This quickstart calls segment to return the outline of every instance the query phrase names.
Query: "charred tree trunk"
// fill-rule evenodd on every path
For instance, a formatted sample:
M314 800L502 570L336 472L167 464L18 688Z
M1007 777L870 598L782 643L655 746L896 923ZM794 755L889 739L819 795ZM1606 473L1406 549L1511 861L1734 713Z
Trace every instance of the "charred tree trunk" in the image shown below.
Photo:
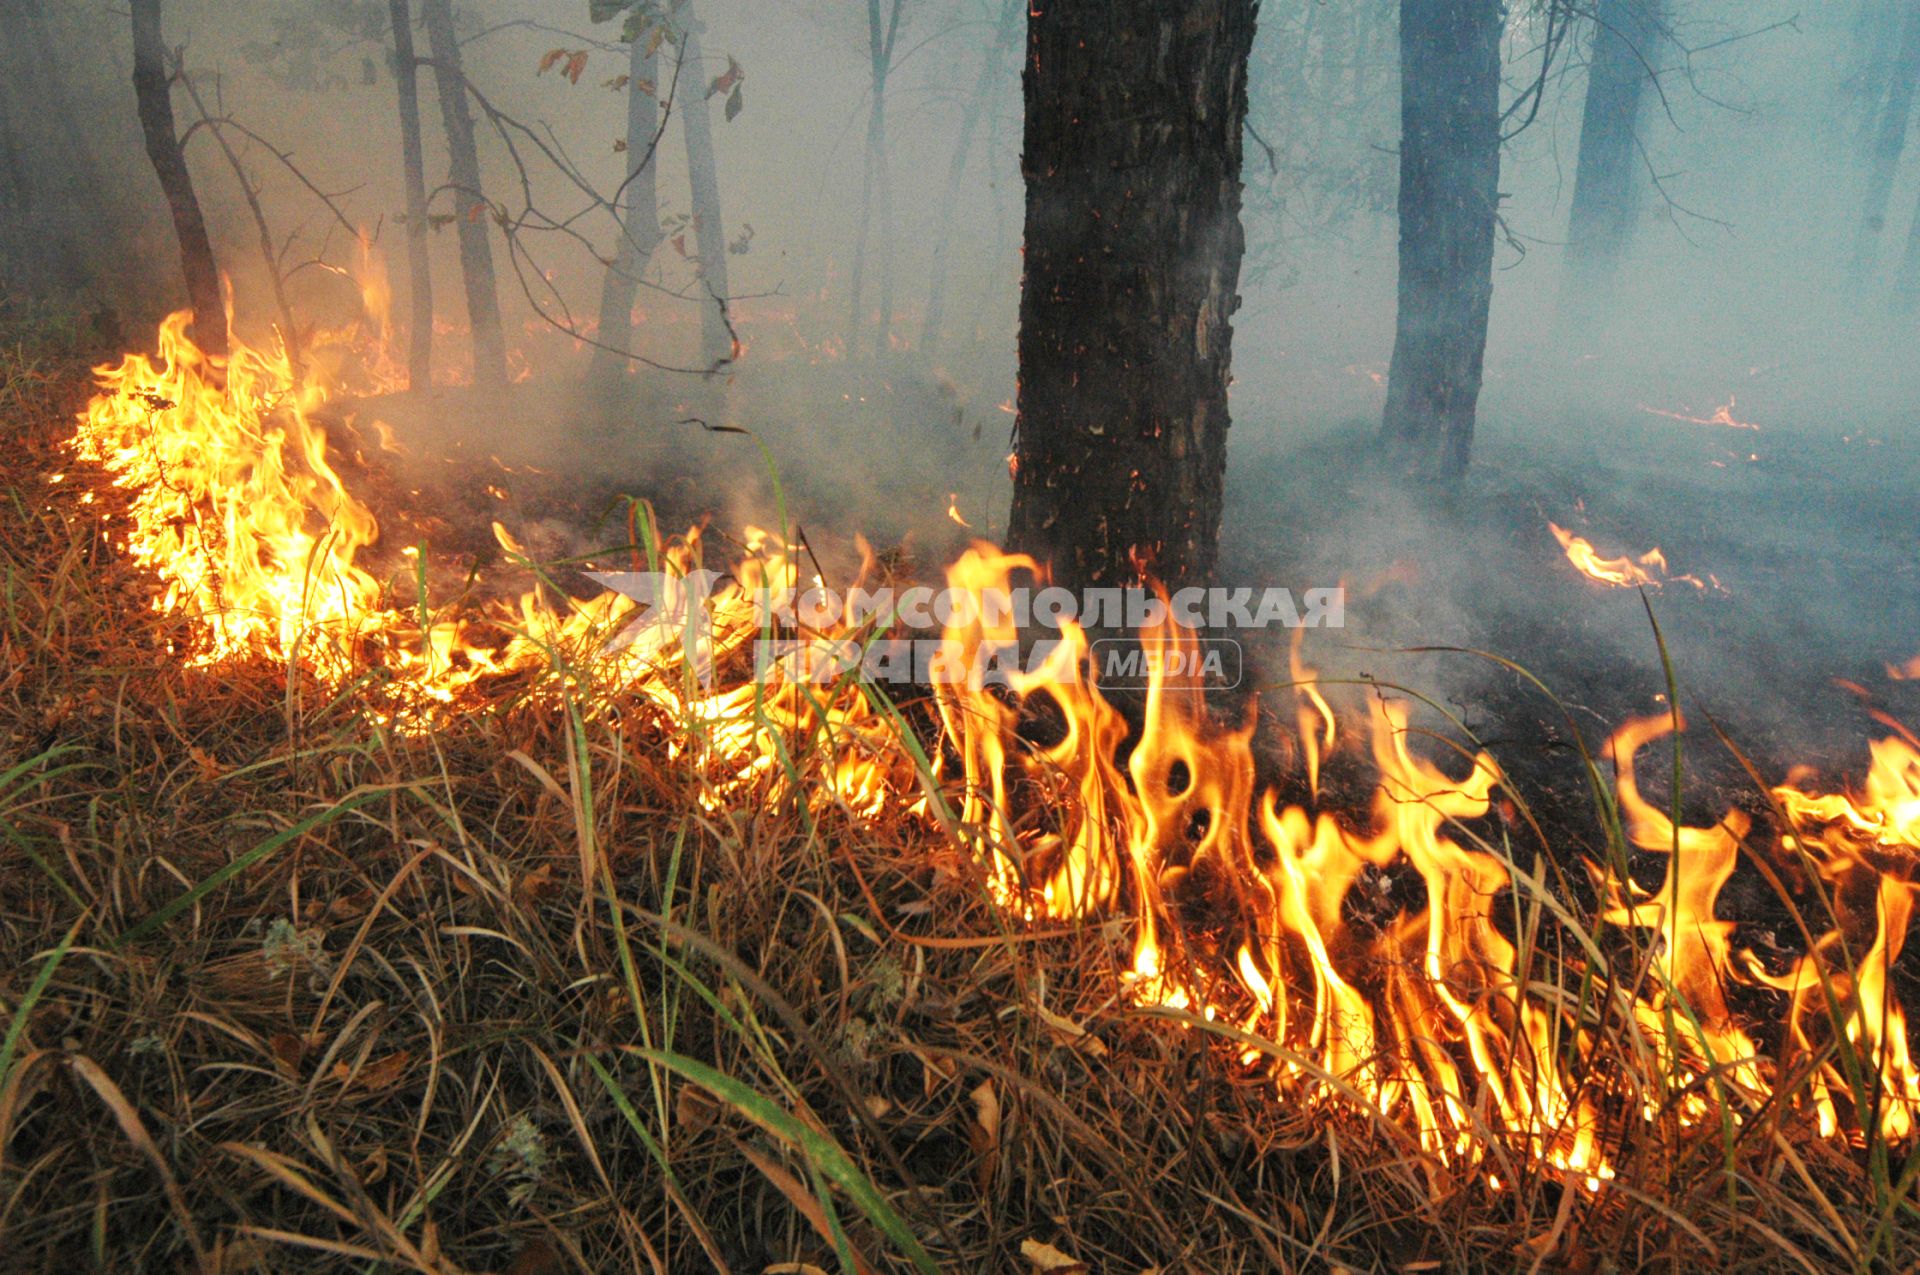
M1004 54L1013 45L1024 0L1004 0L993 44L987 54L963 117L948 175L944 198L939 209L933 252L933 266L921 344L928 354L936 350L940 342L949 267L948 260L954 214L960 202L965 172L980 118L995 82L1000 77Z
M482 187L473 120L466 99L465 80L449 0L422 0L422 15L432 51L437 93L449 148L450 171L449 184L454 196L458 239L472 346L474 384L504 384L505 380L505 348L488 227L492 212Z
M711 371L730 361L734 352L727 307L728 290L727 249L707 89L700 86L701 49L697 22L688 13L682 49L685 65L694 69L695 83L682 98L681 111L688 162L701 309L701 362Z
M655 158L656 136L661 128L657 83L657 57L642 33L631 42L628 78L628 105L625 153L631 166L616 202L619 243L603 284L598 327L599 346L595 347L590 375L602 383L623 373L629 360L624 356L632 336L632 311L641 276L661 240Z
M1396 331L1382 437L1390 455L1409 472L1454 478L1467 469L1487 336L1498 200L1500 49L1505 9L1501 0L1401 0L1402 133L1399 198L1399 275Z
M1909 0L1900 38L1898 54L1888 72L1886 92L1874 131L1861 219L1856 235L1851 267L1855 283L1864 283L1873 272L1892 190L1904 150L1916 92L1920 85L1920 0Z
M863 176L859 219L849 281L850 309L846 340L849 354L855 351L861 328L865 265L875 199L879 199L879 232L882 275L879 320L875 343L875 354L884 353L889 344L892 298L892 204L886 140L885 109L886 88L904 0L892 0L888 17L883 22L881 0L867 0L870 76L870 108L863 155Z
M1610 300L1617 269L1633 234L1638 213L1639 123L1647 90L1654 80L1656 47L1662 24L1661 0L1600 0L1595 16L1595 30L1583 114L1571 210L1561 306L1563 318L1584 325L1599 317Z
M1244 242L1240 219L1242 130L1247 108L1245 77L1258 0L1192 0L1176 6L1153 0L1037 0L1030 5L1024 78L1026 214L1014 492L1009 532L1012 546L1049 562L1068 587L1124 583L1147 571L1176 587L1206 580L1215 564L1225 465L1231 332Z
M389 11L395 46L394 70L402 146L403 172L407 205L407 236L410 308L411 314L408 341L408 373L410 390L430 387L434 312L428 238L430 226L424 176L423 143L418 94L418 64L413 41L409 0L389 0Z
M162 32L161 0L131 0L134 63L133 78L137 108L146 148L169 207L180 248L190 307L195 315L191 333L196 344L208 354L224 358L228 348L220 281L205 223L176 130L171 98L171 84Z

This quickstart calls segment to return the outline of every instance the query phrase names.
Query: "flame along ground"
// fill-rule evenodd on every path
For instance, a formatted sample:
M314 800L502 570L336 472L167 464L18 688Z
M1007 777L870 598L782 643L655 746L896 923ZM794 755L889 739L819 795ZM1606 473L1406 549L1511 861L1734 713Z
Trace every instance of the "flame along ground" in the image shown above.
M1629 722L1608 743L1618 777L1610 794L1594 769L1598 804L1618 825L1619 862L1587 863L1598 914L1582 916L1548 857L1515 845L1524 828L1493 758L1462 753L1440 765L1415 753L1407 705L1373 689L1359 730L1341 722L1294 647L1296 714L1311 788L1332 749L1365 748L1378 779L1369 810L1356 816L1286 804L1255 785L1254 722L1219 723L1196 683L1156 676L1137 726L1092 681L1086 634L1069 624L1046 661L989 686L981 655L1015 648L1018 634L978 617L948 626L933 691L942 737L926 772L886 699L851 677L811 682L815 662L873 634L832 624L765 683L742 674L703 690L674 640L656 635L606 655L632 604L613 593L582 603L538 591L448 615L361 564L379 529L333 467L313 413L325 389L295 382L287 359L236 342L224 366L204 358L175 314L159 330L159 354L105 367L72 445L126 493L123 550L163 582L153 606L191 621L191 664L268 659L337 689L357 685L378 714L406 726L457 713L501 673L555 670L545 683L585 704L650 699L678 724L675 749L711 774L714 802L794 796L865 819L916 818L962 839L980 862L993 900L1015 920L1130 920L1126 999L1227 1039L1243 1066L1263 1068L1288 1100L1368 1111L1439 1177L1476 1173L1494 1185L1519 1161L1602 1188L1640 1123L1803 1119L1830 1136L1907 1138L1920 1114L1920 1081L1889 975L1907 934L1920 855L1920 741L1903 732L1875 743L1865 788L1855 796L1775 787L1780 830L1762 839L1737 811L1709 827L1678 826L1640 794L1635 759L1679 724L1664 717ZM739 673L743 648L761 632L758 591L793 584L797 564L776 537L759 534L711 602L714 670ZM1779 881L1807 941L1786 963L1743 948L1715 905L1742 854ZM1388 868L1417 875L1424 889L1383 926L1361 923L1350 906L1371 875ZM995 589L1034 564L980 542L949 569L954 588ZM635 547L684 572L698 563L701 539L691 534ZM1625 869L1627 844L1666 862L1659 885L1636 884ZM1169 622L1139 635L1162 659L1195 639Z
M1616 587L1645 587L1658 588L1667 583L1686 583L1702 590L1708 588L1707 582L1692 574L1673 575L1663 552L1657 545L1637 558L1626 557L1604 558L1590 541L1550 521L1549 529L1574 567L1591 580ZM1715 589L1722 588L1717 578L1709 576Z

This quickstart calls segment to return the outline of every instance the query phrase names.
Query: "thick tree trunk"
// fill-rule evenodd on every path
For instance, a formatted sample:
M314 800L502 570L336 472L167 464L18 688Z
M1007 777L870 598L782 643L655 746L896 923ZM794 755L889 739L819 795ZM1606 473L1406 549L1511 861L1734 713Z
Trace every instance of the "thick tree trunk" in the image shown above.
M1633 234L1638 212L1640 158L1638 128L1647 89L1652 82L1662 21L1662 0L1600 0L1597 8L1569 224L1562 302L1562 315L1583 325L1599 317L1610 301L1616 271Z
M1013 45L1025 0L1004 0L993 44L984 58L976 84L963 115L954 153L950 162L944 198L940 206L934 240L932 273L921 342L923 350L930 354L940 345L949 267L948 259L954 214L960 203L965 173L977 127L994 84L1001 76L1004 55Z
M1490 305L1498 194L1500 50L1505 8L1501 0L1401 0L1402 139L1400 160L1398 312L1382 438L1397 464L1428 476L1455 477L1467 468L1482 375Z
M472 117L466 99L465 80L449 0L422 0L422 16L432 50L437 92L449 148L450 172L449 184L454 195L457 231L473 355L474 384L502 384L505 380L505 348L489 234L491 208L483 193Z
M643 31L631 43L627 90L628 100L625 153L631 166L616 204L619 241L603 283L597 338L590 374L599 383L625 372L632 334L632 311L640 279L660 240L655 154L655 138L660 129L656 54L648 51L649 41ZM682 86L699 92L698 86Z
M131 0L134 63L133 78L137 108L147 152L168 204L182 255L182 265L194 320L191 331L195 343L208 354L224 358L227 351L226 321L219 277L205 223L175 127L162 26L161 0Z
M424 389L430 386L434 312L428 238L430 226L424 176L423 143L418 94L418 64L413 41L409 0L389 0L389 12L395 45L394 70L402 146L403 172L406 196L410 315L408 342L409 389Z
M1032 0L1024 71L1026 224L1019 339L1019 396L1010 544L1051 563L1058 580L1070 587L1124 583L1147 571L1174 587L1205 581L1215 563L1225 467L1231 328L1243 251L1240 172L1248 61L1258 0L1109 0Z
M1874 130L1861 218L1856 235L1851 266L1856 283L1865 283L1877 263L1880 235L1884 228L1890 197L1904 150L1916 92L1920 85L1920 0L1909 0L1896 57L1888 72L1885 95Z
M680 104L688 162L692 210L700 280L698 291L701 310L701 362L711 370L733 359L732 341L726 309L728 293L727 250L709 102L703 77L698 25L689 11L684 19L687 25L683 48L686 66L693 69L694 82L682 91Z

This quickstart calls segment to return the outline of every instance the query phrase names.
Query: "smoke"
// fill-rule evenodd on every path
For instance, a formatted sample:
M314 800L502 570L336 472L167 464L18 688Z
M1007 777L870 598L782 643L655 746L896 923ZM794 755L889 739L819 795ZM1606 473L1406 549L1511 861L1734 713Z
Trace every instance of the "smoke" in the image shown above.
M1836 675L1897 697L1878 670L1920 651L1912 318L1893 305L1892 284L1920 192L1920 163L1899 169L1885 223L1856 271L1862 189L1859 5L1758 4L1679 12L1637 129L1639 218L1608 306L1569 323L1564 243L1585 84L1583 36L1568 44L1503 155L1502 232L1474 471L1452 494L1405 489L1373 463L1395 316L1396 6L1268 0L1251 72L1242 304L1235 318L1233 425L1223 568L1233 584L1350 585L1349 632L1310 639L1308 658L1332 672L1409 680L1469 712L1515 693L1511 678L1465 656L1387 656L1391 648L1450 643L1511 653L1602 716L1658 707L1665 674L1639 597L1578 578L1546 530L1550 518L1616 555L1662 548L1674 569L1718 585L1667 584L1651 599L1687 698L1765 734L1858 723ZM864 6L829 0L774 6L700 0L705 65L683 68L655 157L664 237L639 296L635 368L611 385L584 377L613 222L595 202L623 181L626 51L585 6L478 0L456 7L468 71L499 118L479 125L487 191L519 229L493 237L517 385L486 395L445 383L432 394L356 405L400 435L418 477L455 453L544 471L584 509L620 491L652 497L665 521L801 526L822 553L845 565L856 532L931 571L966 538L1004 529L1021 211L1019 52L993 49L1002 6L989 0L906 0L886 95L890 227L864 165L872 86ZM301 317L327 327L358 312L346 221L375 233L406 313L399 142L382 2L171 0L166 34L213 106L267 140L241 144ZM172 254L134 120L122 17L63 8L52 26L110 204L138 211L134 249L99 273L119 282ZM685 151L673 111L712 112L739 362L695 376L703 305ZM189 152L243 329L264 338L274 310L240 186L202 129ZM443 382L462 379L464 314L451 227L431 234ZM1539 14L1517 5L1509 44L1509 97L1528 103L1543 40ZM429 77L422 77L429 189L442 188L447 162ZM923 327L938 254L948 273L938 350ZM889 341L878 341L877 282L888 250L896 292ZM863 304L847 295L864 204L869 228ZM975 120L956 193L947 179L969 114ZM1758 431L1707 423L1721 410ZM145 285L156 311L179 297Z

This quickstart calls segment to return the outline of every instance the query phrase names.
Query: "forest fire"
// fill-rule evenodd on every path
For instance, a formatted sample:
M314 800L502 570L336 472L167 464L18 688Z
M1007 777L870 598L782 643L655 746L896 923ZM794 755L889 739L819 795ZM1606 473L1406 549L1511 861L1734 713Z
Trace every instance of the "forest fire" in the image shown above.
M1730 395L1728 401L1717 407L1710 416L1698 416L1689 412L1655 408L1644 404L1640 404L1640 410L1649 414L1694 424L1715 426L1748 431L1759 432L1760 426L1754 423L1737 419L1733 414L1737 404L1737 399Z
M1591 542L1550 521L1548 527L1565 552L1566 557L1586 578L1615 587L1659 587L1667 583L1686 583L1705 590L1706 584L1693 574L1671 575L1664 553L1656 546L1637 558L1621 557L1603 558Z
M1367 810L1308 809L1256 788L1255 718L1221 725L1195 679L1155 673L1136 722L1097 685L1084 632L1070 621L1045 662L989 679L982 653L1019 649L1020 633L979 613L947 624L931 679L941 739L925 772L897 715L857 677L831 675L839 650L874 636L847 617L829 617L761 681L742 671L742 652L766 622L757 601L798 574L780 538L762 533L706 605L714 645L697 659L662 626L611 654L605 645L633 608L616 592L579 603L543 593L434 613L423 580L381 581L361 560L380 535L372 515L345 485L312 414L325 392L297 381L286 358L235 344L224 367L201 355L177 314L161 328L158 361L137 354L105 369L73 443L77 458L100 463L129 498L125 551L162 581L154 605L191 625L190 664L263 659L342 685L372 667L383 672L397 722L459 712L499 674L549 669L590 705L637 694L674 722L668 748L710 774L707 803L794 797L872 822L909 820L958 838L983 868L990 898L1013 921L1130 922L1121 986L1129 1003L1222 1036L1241 1065L1263 1070L1294 1100L1367 1110L1401 1133L1435 1179L1474 1174L1499 1187L1517 1159L1600 1190L1636 1122L1750 1121L1782 1086L1825 1135L1907 1137L1920 1114L1920 1082L1889 973L1906 937L1920 852L1920 751L1908 735L1878 741L1859 795L1774 788L1780 827L1765 838L1737 811L1708 827L1679 826L1641 795L1635 760L1680 723L1668 717L1628 722L1608 743L1625 842L1667 865L1652 887L1629 870L1628 844L1586 865L1600 908L1584 922L1539 855L1514 847L1522 830L1499 765L1484 752L1443 768L1415 753L1408 704L1376 688L1346 730L1294 643L1295 713L1310 790L1338 748L1362 751L1376 779ZM1751 951L1716 907L1744 852L1773 879L1804 930L1801 951ZM950 587L979 595L1038 565L980 542L950 567ZM1596 580L1649 584L1658 554L1609 562L1555 525L1576 566L1583 545ZM664 542L649 536L635 547L684 579L699 563L698 534ZM1149 653L1175 654L1196 639L1167 619L1138 635ZM1371 922L1382 881L1404 881L1405 899ZM802 740L819 769L794 769Z

